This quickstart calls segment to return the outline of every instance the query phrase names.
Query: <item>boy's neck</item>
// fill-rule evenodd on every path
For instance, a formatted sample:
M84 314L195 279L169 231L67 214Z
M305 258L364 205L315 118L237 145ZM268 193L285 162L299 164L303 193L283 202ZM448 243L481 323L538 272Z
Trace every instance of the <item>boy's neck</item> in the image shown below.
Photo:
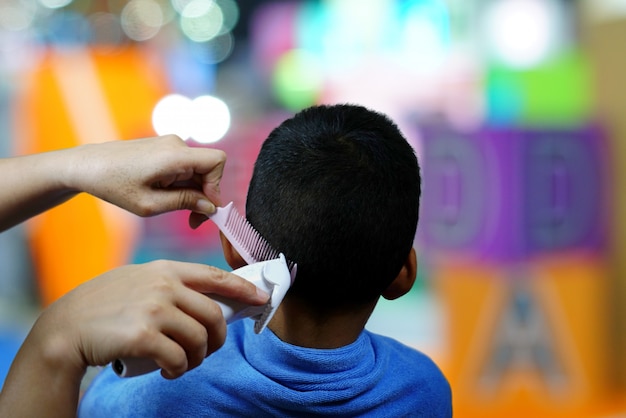
M302 302L286 296L268 326L281 340L293 345L304 347L326 349L342 347L355 341L364 328L375 306L375 302L366 306L323 314L307 308Z

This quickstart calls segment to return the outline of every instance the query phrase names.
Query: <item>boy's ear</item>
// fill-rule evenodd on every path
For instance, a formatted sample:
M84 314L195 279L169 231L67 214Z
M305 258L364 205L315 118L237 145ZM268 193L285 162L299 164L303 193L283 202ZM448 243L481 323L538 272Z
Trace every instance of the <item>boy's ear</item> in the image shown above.
M236 269L245 266L247 264L224 235L220 231L220 239L224 255L226 261L232 269Z
M381 295L386 299L393 300L398 298L409 292L415 282L417 273L417 266L416 253L414 248L412 248L399 274Z

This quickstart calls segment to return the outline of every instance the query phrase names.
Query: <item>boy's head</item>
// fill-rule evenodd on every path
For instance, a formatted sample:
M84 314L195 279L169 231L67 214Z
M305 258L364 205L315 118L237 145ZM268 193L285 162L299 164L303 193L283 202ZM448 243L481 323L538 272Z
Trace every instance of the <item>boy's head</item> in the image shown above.
M246 218L273 247L298 264L298 274L289 292L313 306L332 308L370 303L378 298L399 273L411 251L418 220L420 189L419 166L413 150L394 123L384 115L356 105L314 106L297 114L273 130L264 143L256 161L247 197Z

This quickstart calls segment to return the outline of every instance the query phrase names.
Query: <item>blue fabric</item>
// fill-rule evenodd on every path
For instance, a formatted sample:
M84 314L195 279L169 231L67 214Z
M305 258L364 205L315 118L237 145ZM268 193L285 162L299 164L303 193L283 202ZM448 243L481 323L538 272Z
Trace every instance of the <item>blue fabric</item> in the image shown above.
M337 349L314 349L295 346L283 342L268 329L258 335L253 332L251 320L241 320L230 325L225 345L205 360L202 365L176 380L164 380L157 371L140 377L124 379L117 377L109 367L98 375L82 399L79 409L79 418L116 417L228 417L325 416L452 417L450 388L446 379L438 368L427 356L392 339L364 331L354 343Z

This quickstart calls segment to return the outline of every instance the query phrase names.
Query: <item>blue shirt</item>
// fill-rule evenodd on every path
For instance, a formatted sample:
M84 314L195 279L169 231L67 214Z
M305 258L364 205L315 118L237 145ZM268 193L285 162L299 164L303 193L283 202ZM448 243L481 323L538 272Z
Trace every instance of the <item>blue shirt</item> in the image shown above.
M448 382L434 362L425 355L392 339L364 330L354 343L337 349L315 349L296 346L283 342L268 329L258 335L253 332L253 321L247 319L230 324L225 345L205 360L201 366L174 380L164 379L156 372L133 378L119 378L109 366L95 378L79 405L79 418L116 417L273 417L282 416L401 417L452 417L451 392Z

